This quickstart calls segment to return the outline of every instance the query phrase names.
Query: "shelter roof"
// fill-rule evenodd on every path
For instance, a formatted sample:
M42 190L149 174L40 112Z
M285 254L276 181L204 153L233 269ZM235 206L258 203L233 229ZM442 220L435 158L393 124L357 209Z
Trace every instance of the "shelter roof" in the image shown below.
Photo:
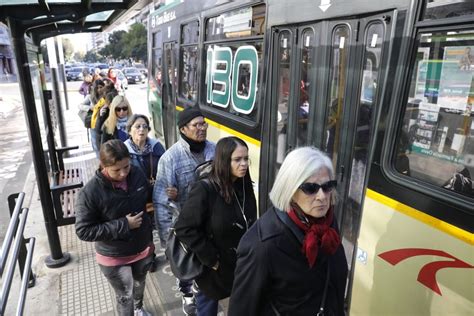
M115 22L119 20L123 20L129 10L136 9L140 9L149 4L153 0L0 0L0 21L6 22L10 19L14 21L23 27L26 33L29 33L35 42L39 43L42 39L63 34L86 32L100 32L104 31Z

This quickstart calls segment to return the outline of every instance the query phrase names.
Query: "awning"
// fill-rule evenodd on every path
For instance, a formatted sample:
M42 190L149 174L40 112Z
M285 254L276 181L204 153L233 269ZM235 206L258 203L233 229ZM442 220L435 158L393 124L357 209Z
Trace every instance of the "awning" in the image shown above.
M122 16L128 12L131 8L142 7L150 3L153 0L0 0L0 21L7 22L10 18L23 27L27 34L28 32L35 43L39 44L42 39L63 34L86 32L101 32L105 30Z

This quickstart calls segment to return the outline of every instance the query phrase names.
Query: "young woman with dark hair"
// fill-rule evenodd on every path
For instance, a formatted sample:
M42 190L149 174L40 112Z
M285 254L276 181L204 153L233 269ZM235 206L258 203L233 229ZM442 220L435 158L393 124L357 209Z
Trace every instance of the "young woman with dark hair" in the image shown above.
M116 296L118 314L122 316L139 315L149 315L143 308L143 297L145 285L146 274L153 264L154 250L151 220L145 210L148 192L148 182L143 173L131 164L129 151L123 142L119 140L111 140L102 145L100 151L100 168L80 192L76 204L76 233L81 240L95 242L96 260L102 272L114 289Z
M249 163L248 147L244 141L236 137L226 137L217 142L214 160L208 178L197 182L193 186L175 224L175 230L177 237L193 251L205 267L204 273L195 279L198 289L196 301L198 315L217 315L218 305L218 300L229 297L234 277L233 273L236 263L236 249L241 237L256 220L256 201L250 176L248 171Z

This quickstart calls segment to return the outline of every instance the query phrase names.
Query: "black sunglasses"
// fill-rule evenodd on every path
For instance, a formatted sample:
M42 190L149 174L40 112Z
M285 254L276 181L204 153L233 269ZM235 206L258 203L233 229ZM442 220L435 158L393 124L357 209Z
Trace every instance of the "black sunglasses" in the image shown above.
M115 110L117 112L123 111L127 111L128 110L128 106L124 106L126 107L116 107Z
M319 192L320 188L324 191L322 192L328 193L332 191L337 185L337 181L335 180L331 180L322 184L315 183L311 183L309 182L301 184L299 187L305 194L310 195L314 194L318 192Z

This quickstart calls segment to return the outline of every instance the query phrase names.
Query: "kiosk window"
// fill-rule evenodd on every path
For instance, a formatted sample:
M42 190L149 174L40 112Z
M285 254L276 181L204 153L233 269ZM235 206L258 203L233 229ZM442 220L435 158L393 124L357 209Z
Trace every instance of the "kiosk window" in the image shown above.
M409 95L406 105L405 114L397 141L396 153L393 158L395 169L401 173L437 186L469 196L474 197L471 178L474 174L474 113L472 108L474 101L474 30L464 31L434 32L419 35L419 46L413 68Z

